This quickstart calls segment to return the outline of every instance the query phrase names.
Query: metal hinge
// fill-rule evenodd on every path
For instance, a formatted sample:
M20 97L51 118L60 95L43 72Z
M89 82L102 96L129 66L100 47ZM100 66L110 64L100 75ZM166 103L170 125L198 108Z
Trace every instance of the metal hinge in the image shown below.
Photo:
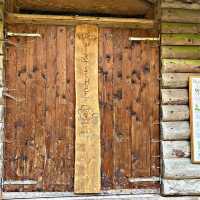
M5 180L2 185L35 185L39 182L33 180Z
M26 99L19 99L8 93L8 91L14 91L17 89L12 89L4 88L2 94L3 97L12 99L13 100L17 102L21 102L25 100Z
M132 183L147 182L160 182L160 177L150 177L144 178L146 177L142 178L129 178L129 182Z
M24 37L41 37L41 34L37 33L20 33L8 32L5 34L9 37L13 37L17 36Z
M129 40L132 41L160 41L160 37L129 37Z

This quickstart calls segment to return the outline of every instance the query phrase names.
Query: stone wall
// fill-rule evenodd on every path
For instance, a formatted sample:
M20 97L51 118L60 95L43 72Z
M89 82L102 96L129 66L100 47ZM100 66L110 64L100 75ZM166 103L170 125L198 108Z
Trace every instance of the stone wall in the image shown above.
M162 75L161 86L161 100L162 104L161 109L162 119L161 126L161 135L162 143L161 143L163 167L162 174L163 178L162 191L162 195L200 195L200 165L191 163L189 118L188 93L188 77L192 74L196 74L200 73L200 0L161 0L161 59L162 67L161 71Z

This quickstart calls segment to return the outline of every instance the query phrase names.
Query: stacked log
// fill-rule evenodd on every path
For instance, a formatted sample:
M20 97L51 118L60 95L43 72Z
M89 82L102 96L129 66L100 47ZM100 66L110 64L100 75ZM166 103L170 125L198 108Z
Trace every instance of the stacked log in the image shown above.
M190 75L200 75L200 2L193 0L189 1L183 0L162 0L161 5L162 12L161 17L161 60L162 68L161 93L162 109L161 107L162 117L161 128L163 167L162 174L163 178L162 191L163 195L200 195L200 165L192 164L191 160L189 120L188 89L188 81Z

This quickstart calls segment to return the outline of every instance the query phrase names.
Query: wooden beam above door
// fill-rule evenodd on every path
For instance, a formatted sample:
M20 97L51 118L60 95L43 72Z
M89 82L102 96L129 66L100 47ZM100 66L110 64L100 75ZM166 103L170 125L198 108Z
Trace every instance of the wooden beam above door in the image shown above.
M41 15L25 14L21 14L7 13L5 17L5 22L9 24L40 24L67 25L88 24L93 24L98 25L102 27L106 27L127 28L131 28L138 29L136 28L145 29L151 29L155 27L155 23L154 20L143 19L125 18L121 18L101 17L87 17L81 16L83 17L77 16L65 16Z
M20 9L25 10L40 11L61 12L78 14L85 15L94 15L92 14L100 15L98 14L117 16L128 16L145 15L148 11L152 9L153 7L152 3L151 3L146 0L125 0L121 1L117 0L111 0L107 1L103 0L66 0L16 0L16 6Z

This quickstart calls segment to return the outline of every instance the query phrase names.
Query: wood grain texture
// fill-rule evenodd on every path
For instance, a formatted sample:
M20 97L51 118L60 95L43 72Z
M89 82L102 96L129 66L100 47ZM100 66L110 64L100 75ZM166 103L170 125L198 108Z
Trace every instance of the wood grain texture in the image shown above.
M171 34L162 34L161 39L161 44L164 45L170 45L174 46L176 45L185 46L189 45L187 46L193 46L200 45L200 35L196 34L186 34L180 33L182 34L176 34L178 33L174 34L170 33Z
M162 104L180 105L188 104L189 100L189 96L188 91L187 89L163 89L162 88L161 93Z
M76 96L76 132L75 155L75 176L74 189L75 193L99 193L101 186L101 177L100 173L101 169L100 136L100 117L98 95L98 30L97 26L89 25L81 25L76 27L75 40L75 74Z
M101 154L103 162L102 163L102 188L107 190L113 188L113 179L114 175L113 164L113 129L114 125L113 120L113 69L114 65L113 60L114 60L113 49L114 44L113 43L113 39L112 35L113 31L112 29L100 29L99 32L99 89L100 106L101 112L101 144L102 142Z
M200 10L200 3L197 1L186 1L174 0L173 2L169 0L163 0L161 6L163 8L172 8L187 9L196 10Z
M181 158L189 158L191 155L190 149L190 145L189 141L163 141L161 145L163 157L163 159Z
M159 81L155 78L159 73L157 47L144 42L134 43L130 42L128 38L131 34L147 36L152 33L144 31L135 31L119 29L100 29L100 55L99 59L100 65L99 71L100 89L100 101L102 120L102 159L104 159L102 163L102 183L104 188L128 188L157 187L153 184L130 184L127 177L134 177L151 176L159 174L159 169L156 167L159 166L159 143L152 144L151 140L158 140L160 136L159 133L159 125L155 125L159 118L159 105L157 104L159 97ZM149 87L153 87L154 89L148 99L144 97L148 94ZM148 115L151 120L151 124L145 115L145 110L149 107ZM152 151L149 155L145 152ZM143 144L143 148L139 147ZM104 158L107 158L106 163ZM141 58L144 58L143 62ZM144 129L146 131L140 131ZM146 141L144 146L144 140Z
M195 73L199 73L200 71L200 60L184 59L162 59L162 72L165 73L169 73L173 72L180 73L184 73L188 72Z
M74 81L73 77L74 43L74 32L73 28L65 27L43 26L33 26L28 29L26 25L10 26L10 30L17 32L37 32L41 34L42 38L32 38L18 37L9 39L16 42L21 48L9 47L8 52L15 50L17 53L8 54L10 60L7 64L6 73L6 86L12 91L8 92L17 97L18 102L7 98L8 108L13 108L7 111L6 122L7 122L5 140L5 156L9 160L5 164L5 180L17 180L30 179L35 180L39 183L34 186L24 186L16 187L7 185L4 191L39 191L73 191L73 181L74 173L73 169L74 157L74 106ZM16 116L12 123L10 116ZM13 122L16 132L11 129ZM16 155L18 160L13 159ZM12 75L12 82L10 79Z
M19 180L17 173L17 164L18 158L16 162L13 158L19 157L19 154L17 157L17 151L16 151L18 142L19 141L15 142L17 140L16 137L15 123L16 119L14 114L12 113L16 113L16 102L6 97L5 101L6 105L6 109L5 122L5 131L6 129L5 136L5 141L4 158L4 177L8 178L9 179L14 179ZM13 46L8 49L7 48L6 55L10 58L6 63L7 67L5 73L5 85L9 88L15 89L9 93L14 96L16 96L16 77L17 71L16 67L17 61L17 57L16 48ZM10 42L11 41L16 43L17 39L18 38L11 38ZM17 29L12 29L15 30Z
M182 34L180 33L187 34L199 34L200 32L200 24L188 23L174 23L166 22L162 22L161 25L161 32L164 33L177 33Z
M75 112L75 65L74 61L75 49L75 31L73 26L33 25L29 28L25 25L8 25L8 30L14 32L36 32L42 34L41 38L12 37L8 40L16 43L22 48L17 48L8 45L8 60L6 66L6 86L10 89L18 89L9 91L10 94L24 101L17 102L8 98L6 102L6 117L5 170L4 180L14 180L33 179L38 184L20 186L6 185L4 191L22 191L26 192L43 191L50 192L54 191L61 192L65 191L74 192ZM101 190L149 188L158 188L160 184L148 183L139 183L135 184L129 183L129 178L135 178L155 176L159 176L159 160L160 151L158 142L160 138L159 125L159 79L159 61L158 46L150 43L142 42L132 42L127 39L133 35L146 37L150 36L155 37L155 32L144 30L105 28L99 28L99 55L98 59L99 65L99 85L99 99L101 119L101 168Z
M163 88L188 88L189 84L189 76L194 75L199 75L199 73L170 73L163 73L162 76L161 84Z
M131 150L130 127L130 119L129 114L127 110L130 105L130 98L128 88L131 89L125 80L130 72L130 53L131 53L128 39L130 35L130 30L113 30L114 50L114 60L113 83L113 89L114 93L113 100L113 110L114 132L113 144L114 166L114 172L115 176L113 181L115 188L119 187L126 188L129 184L128 179L131 175ZM129 67L128 71L126 67ZM127 162L124 161L127 160Z
M53 15L49 15L29 14L23 14L7 13L5 17L5 22L11 24L15 23L20 24L28 23L35 24L39 24L60 25L70 25L89 24L98 25L102 27L130 28L134 28L149 29L154 28L155 24L153 20L146 19L128 18L124 18L104 17L100 17L80 16L71 16Z
M200 21L200 19L199 10L182 9L178 9L172 8L174 9L168 8L164 8L166 9L162 9L162 14L161 18L163 22L175 22L192 23L199 23Z
M163 58L180 59L200 59L200 53L199 55L200 47L200 46L162 46L161 49L161 57Z
M162 190L163 194L167 195L168 196L177 196L179 195L184 196L189 195L194 196L199 195L200 191L200 184L199 179L195 178L197 179L191 179L173 180L163 179L163 185ZM188 197L191 198L197 198L195 197ZM181 198L187 198L185 197L179 197ZM172 198L174 198L173 197L169 197ZM174 197L176 198L178 198L178 197ZM165 196L164 198L166 198Z
M20 8L25 10L46 11L54 11L58 13L59 12L82 14L88 14L92 15L95 14L100 15L98 14L110 15L125 16L144 15L149 9L153 9L153 5L148 2L143 0L125 0L122 2L120 2L116 0L106 1L106 2L102 0L85 0L84 2L80 0L67 0L69 1L61 0L48 0L44 1L38 0L31 1L33 0L16 0L16 5Z
M169 179L198 179L200 176L200 166L196 164L192 164L192 163L190 158L182 158L178 159L164 159L163 166L163 177Z
M190 135L189 122L187 121L175 121L173 122L162 122L161 125L161 136L163 140L188 140Z
M165 121L179 121L188 120L189 118L189 109L188 105L162 105L161 109L162 111L162 120Z

